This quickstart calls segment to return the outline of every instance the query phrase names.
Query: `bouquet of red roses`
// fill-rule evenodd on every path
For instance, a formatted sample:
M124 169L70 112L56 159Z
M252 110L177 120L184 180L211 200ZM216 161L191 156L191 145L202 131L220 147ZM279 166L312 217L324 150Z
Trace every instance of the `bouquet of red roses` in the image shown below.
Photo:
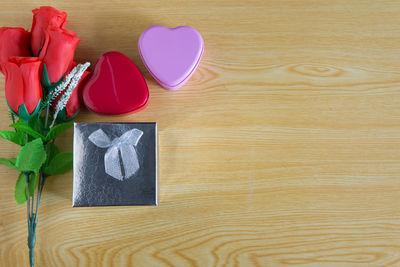
M72 152L60 152L54 142L57 136L62 132L73 125L69 122L77 115L82 104L82 96L81 89L89 74L86 70L90 63L78 64L73 61L75 49L80 40L74 32L65 29L67 14L51 7L41 7L33 11L33 20L31 32L18 28L4 27L0 28L0 70L5 76L5 95L10 111L10 116L13 122L10 126L13 131L0 131L0 137L22 146L17 157L8 159L0 158L0 164L8 166L18 171L19 175L15 187L15 199L18 204L27 203L28 244L29 250L30 265L34 267L34 248L36 241L36 229L38 218L38 212L41 196L46 179L50 176L64 173L72 169Z

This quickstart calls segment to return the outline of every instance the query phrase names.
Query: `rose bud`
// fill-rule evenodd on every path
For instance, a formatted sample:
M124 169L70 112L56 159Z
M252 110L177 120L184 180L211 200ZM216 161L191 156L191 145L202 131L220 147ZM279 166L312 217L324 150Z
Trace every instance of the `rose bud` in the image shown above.
M31 56L30 51L30 38L31 34L27 31L22 28L0 27L0 62L7 62L9 57L16 56L27 57Z
M52 7L48 6L43 6L38 9L34 9L32 12L34 13L31 32L32 33L31 46L32 52L34 56L38 56L45 42L46 36L45 32L48 27L65 28L67 13L58 10Z
M24 120L27 121L39 111L42 97L42 90L40 82L40 74L41 60L35 57L10 57L8 61L0 63L0 68L5 75L5 94L6 100L12 112Z
M39 57L45 65L47 70L50 82L54 83L58 81L65 75L70 71L73 60L75 49L80 40L80 39L73 34L69 31L59 28L51 27L46 30L46 38L45 43Z

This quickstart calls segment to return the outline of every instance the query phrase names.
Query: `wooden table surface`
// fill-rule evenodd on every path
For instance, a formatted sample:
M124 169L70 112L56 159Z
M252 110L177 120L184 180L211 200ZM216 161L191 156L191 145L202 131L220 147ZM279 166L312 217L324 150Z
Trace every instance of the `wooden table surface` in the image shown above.
M264 0L256 1L107 1L49 1L1 0L0 25L31 28L31 10L40 5L51 5L68 13L69 26L82 40L77 49L76 60L94 62L102 53L113 50L124 52L140 67L148 83L150 92L149 106L144 111L124 117L105 117L84 111L76 119L80 122L126 122L157 121L159 128L160 203L158 207L117 207L71 208L72 173L52 178L47 182L40 209L36 253L36 266L288 266L373 266L400 265L400 1L394 1L303 0L279 1ZM205 52L197 71L183 88L175 92L164 91L152 78L139 58L137 42L142 30L157 24L173 27L186 24L195 27L205 38ZM26 223L26 205L17 205L13 197L17 172L0 166L0 266L27 266ZM4 95L4 78L0 77L0 129L7 129L9 121ZM14 157L18 150L18 146L0 140L0 157ZM63 151L72 151L72 129L56 141Z

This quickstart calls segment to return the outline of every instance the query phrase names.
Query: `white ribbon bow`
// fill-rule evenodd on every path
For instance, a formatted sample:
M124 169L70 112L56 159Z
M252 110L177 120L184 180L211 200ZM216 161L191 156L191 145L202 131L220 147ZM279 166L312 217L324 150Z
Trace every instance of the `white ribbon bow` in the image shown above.
M106 135L102 129L99 129L90 134L89 140L97 146L101 148L108 148L104 156L105 172L114 178L121 180L126 179L132 176L140 168L139 164L136 151L134 146L136 146L143 133L141 130L135 129L130 130L126 132L122 135L110 141L109 137ZM120 159L119 152L121 155L121 161ZM123 169L124 173L122 171L122 165Z

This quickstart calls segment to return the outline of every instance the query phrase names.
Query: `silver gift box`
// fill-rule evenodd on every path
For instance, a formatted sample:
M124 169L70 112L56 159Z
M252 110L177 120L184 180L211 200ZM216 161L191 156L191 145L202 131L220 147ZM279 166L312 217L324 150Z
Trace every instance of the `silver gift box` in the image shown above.
M73 170L73 207L106 206L151 205L157 205L158 201L157 162L157 123L152 122L148 123L74 123L74 144L73 151L74 155Z

